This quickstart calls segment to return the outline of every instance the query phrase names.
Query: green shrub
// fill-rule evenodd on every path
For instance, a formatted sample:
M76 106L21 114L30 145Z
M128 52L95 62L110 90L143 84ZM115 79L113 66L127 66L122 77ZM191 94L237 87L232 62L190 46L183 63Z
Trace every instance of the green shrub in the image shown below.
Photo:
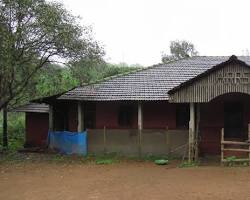
M197 162L193 162L186 161L182 162L179 166L181 168L185 168L194 167L198 166L198 163Z
M25 114L21 113L8 113L8 133L9 149L12 150L17 150L18 148L22 148L25 140ZM2 124L3 120L2 116L2 112L0 112L0 149L2 146Z
M100 165L107 164L112 164L116 161L112 159L97 159L95 162L95 163Z

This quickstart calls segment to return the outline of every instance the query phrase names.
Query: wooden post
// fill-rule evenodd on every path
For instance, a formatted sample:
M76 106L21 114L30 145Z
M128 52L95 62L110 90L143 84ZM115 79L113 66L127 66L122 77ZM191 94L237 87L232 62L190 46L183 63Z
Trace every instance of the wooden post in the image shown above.
M142 149L142 136L143 122L142 103L140 102L138 102L138 152L140 157L141 157Z
M53 105L49 105L49 131L54 131L54 110Z
M103 134L103 147L104 153L107 153L106 138L106 128L104 125Z
M223 144L224 140L224 128L222 128L221 131L221 165L223 163L224 157L224 142Z
M170 142L170 138L169 134L168 127L166 127L166 134L165 132L166 143L167 155L170 156L171 151Z
M194 156L196 162L198 160L199 152L199 131L200 115L200 105L198 102L196 105L196 118L195 122L196 120L195 135L195 149L194 149L195 151Z
M78 132L82 132L84 129L83 119L84 119L83 111L83 107L82 102L79 101L77 105L78 109L78 129L77 127Z
M248 144L250 141L250 122L248 125ZM249 146L249 150L248 155L250 161L250 144Z
M191 162L193 161L194 157L194 141L195 125L195 107L194 103L190 103L190 113L189 130L189 154L188 161Z

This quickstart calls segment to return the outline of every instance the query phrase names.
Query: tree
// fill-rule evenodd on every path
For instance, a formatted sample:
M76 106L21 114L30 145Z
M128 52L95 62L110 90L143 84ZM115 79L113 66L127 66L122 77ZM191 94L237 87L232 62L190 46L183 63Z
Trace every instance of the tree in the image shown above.
M10 101L19 96L29 83L30 80L38 70L48 63L55 61L59 57L74 60L87 57L91 59L99 56L103 54L103 50L99 46L93 39L91 35L91 29L88 27L81 27L77 22L77 18L73 16L66 10L64 8L62 4L49 2L49 3L44 0L0 0L0 56L0 110L4 107L9 104Z
M78 24L78 18L72 15L64 8L62 4L53 2L48 2L44 0L0 0L0 110L1 110L14 102L18 102L22 97L25 90L27 88L35 74L44 66L61 58L65 60L75 60L87 58L94 59L103 55L103 50L93 38L90 27L83 27Z
M98 60L90 60L84 59L79 61L70 63L69 67L71 72L73 76L80 84L84 84L97 81L107 77L113 76L119 74L121 74L132 71L142 68L143 67L137 64L133 65L129 65L125 63L115 64L113 64L107 63L100 59Z
M195 48L193 44L190 42L183 40L181 41L177 40L175 41L171 41L170 44L170 51L171 55L166 55L165 52L162 56L162 61L163 63L167 63L171 61L175 61L181 59L190 57L198 55L198 53Z
M36 98L47 96L49 96L66 91L78 85L79 85L79 83L75 77L73 77L73 75L68 67L61 67L60 65L52 64L50 65L42 68L38 74L36 75L35 79L36 85L35 83L35 88L31 88L33 93L33 99ZM31 91L29 91L29 96L32 96Z

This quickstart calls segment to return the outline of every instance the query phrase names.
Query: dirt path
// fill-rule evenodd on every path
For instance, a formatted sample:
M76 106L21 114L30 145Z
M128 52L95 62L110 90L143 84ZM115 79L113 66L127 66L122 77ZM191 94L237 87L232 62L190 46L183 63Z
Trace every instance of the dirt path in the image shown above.
M225 199L235 199L242 200L250 199L250 168L205 167L191 168L169 168L161 166L157 166L151 163L135 163L122 163L109 165L105 165L83 164L85 165L74 164L70 165L46 164L4 165L0 166L0 199L3 200L44 200L48 199L55 200L66 200L93 199L110 200L117 199L121 200L170 199L183 199L187 200L206 199L216 200Z

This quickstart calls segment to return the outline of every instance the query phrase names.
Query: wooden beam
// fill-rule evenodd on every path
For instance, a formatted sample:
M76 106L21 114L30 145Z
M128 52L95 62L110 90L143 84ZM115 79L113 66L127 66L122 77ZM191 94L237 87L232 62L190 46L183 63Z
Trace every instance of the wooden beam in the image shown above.
M83 106L82 102L79 101L77 104L77 109L78 107L77 111L78 109L78 129L77 127L78 132L82 132L84 129L84 125L83 121L84 119Z
M241 152L250 152L250 150L248 149L241 149L227 148L222 149L225 151Z
M54 109L53 105L49 105L49 131L54 131Z
M231 160L223 159L222 162L250 162L250 159L240 158L238 159L236 159L232 161Z
M223 141L220 143L225 144L238 145L249 146L250 144L250 143L245 142L231 141ZM223 129L223 131L224 131L224 130Z
M221 164L223 162L224 158L224 143L225 145L224 141L225 143L224 138L224 128L222 128L221 131Z
M107 153L107 149L106 138L107 140L106 135L106 128L104 125L103 134L103 148L104 154Z
M250 141L250 122L248 125L248 144ZM250 146L248 147L249 151L248 156L250 160Z

